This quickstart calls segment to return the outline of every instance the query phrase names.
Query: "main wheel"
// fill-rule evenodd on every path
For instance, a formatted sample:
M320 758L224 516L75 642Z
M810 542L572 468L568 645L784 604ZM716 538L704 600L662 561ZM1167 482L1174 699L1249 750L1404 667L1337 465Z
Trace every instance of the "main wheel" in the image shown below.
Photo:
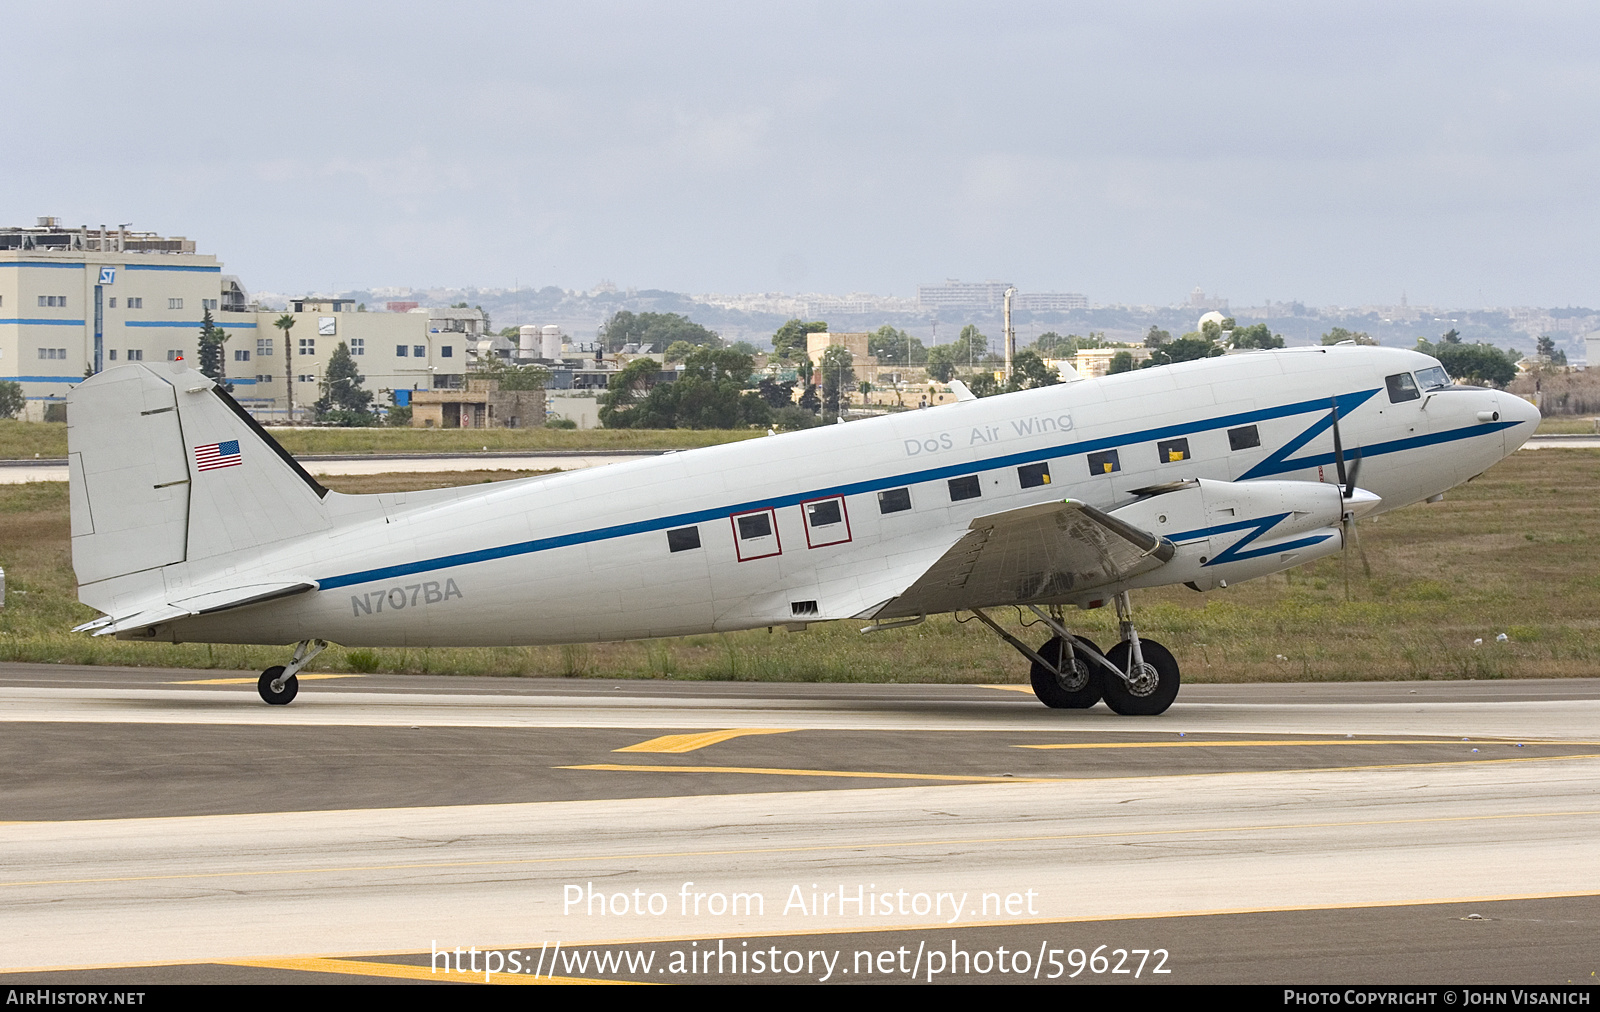
M258 691L265 702L275 705L286 705L294 699L298 690L297 677L293 676L283 681L281 690L274 691L272 682L280 677L285 670L284 666L274 666L263 672L258 681Z
M1032 664L1030 675L1033 690L1040 701L1051 708L1090 708L1101 699L1103 672L1101 666L1080 655L1087 652L1100 655L1099 649L1091 642L1081 637L1074 637L1074 656L1072 664L1059 675L1036 662ZM1063 653L1063 641L1059 636L1044 643L1037 651L1041 657L1058 667Z
M1156 715L1162 713L1172 704L1179 690L1180 680L1179 666L1169 651L1156 641L1140 638L1143 667L1132 672L1129 682L1107 672L1103 679L1103 695L1108 707L1123 715ZM1132 647L1124 640L1106 653L1107 660L1121 671L1128 671Z

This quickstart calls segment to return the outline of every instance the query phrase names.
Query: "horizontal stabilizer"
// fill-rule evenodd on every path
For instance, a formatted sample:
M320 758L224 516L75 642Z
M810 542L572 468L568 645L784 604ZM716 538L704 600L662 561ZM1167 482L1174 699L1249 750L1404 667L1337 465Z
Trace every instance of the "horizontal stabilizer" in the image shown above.
M278 599L316 589L316 584L309 581L289 582L251 585L206 593L152 606L125 616L108 616L77 627L74 631L93 631L96 636L132 632L184 618L234 609Z
M900 595L873 616L882 619L1006 605L1058 601L1119 582L1163 565L1175 552L1172 543L1074 499L1025 507L974 519L967 533Z

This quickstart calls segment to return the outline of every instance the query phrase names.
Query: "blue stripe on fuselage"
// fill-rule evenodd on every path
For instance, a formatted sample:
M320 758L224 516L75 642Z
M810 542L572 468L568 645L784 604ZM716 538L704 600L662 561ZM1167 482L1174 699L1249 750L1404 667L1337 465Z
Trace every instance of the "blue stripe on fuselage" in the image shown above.
M316 581L322 591L368 582L388 580L437 570L717 520L740 513L769 508L781 508L816 499L860 494L999 468L1076 455L1194 433L1329 409L1333 398L1322 398L1285 405L1023 452L737 504L589 530L345 574ZM1486 424L1362 448L1362 454L1368 457L1485 434L1517 423ZM1333 461L1332 454L1290 462L1282 459L1327 427L1325 418L1274 453L1280 465L1274 474ZM1338 396L1341 415L1352 410L1379 391L1375 389ZM1257 476L1254 468L1246 477Z

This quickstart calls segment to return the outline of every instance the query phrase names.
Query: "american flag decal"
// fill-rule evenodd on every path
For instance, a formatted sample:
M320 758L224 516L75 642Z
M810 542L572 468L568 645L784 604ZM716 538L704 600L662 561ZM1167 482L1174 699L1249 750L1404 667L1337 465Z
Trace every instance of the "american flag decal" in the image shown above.
M230 440L217 443L203 445L194 447L195 456L199 472L235 466L242 464L239 440Z

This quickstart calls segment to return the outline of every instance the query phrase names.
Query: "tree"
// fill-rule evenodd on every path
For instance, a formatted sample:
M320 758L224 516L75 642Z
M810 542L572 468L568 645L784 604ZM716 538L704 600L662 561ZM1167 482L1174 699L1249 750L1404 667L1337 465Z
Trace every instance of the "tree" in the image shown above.
M1348 341L1358 345L1375 346L1379 343L1364 332L1354 332L1342 327L1334 327L1329 332L1322 335L1321 343L1325 346L1337 345Z
M646 349L658 347L665 349L675 342L682 341L697 346L720 346L721 340L718 334L678 314L672 313L639 313L623 310L613 314L600 329L600 339L606 351L619 352L625 345L634 344Z
M1460 334L1456 329L1452 328L1442 335L1440 343L1444 345L1459 345L1462 343Z
M769 406L776 411L793 404L793 390L795 386L795 381L781 383L770 377L764 377L759 381L756 392Z
M1152 348L1158 348L1172 341L1172 336L1169 332L1152 325L1143 341L1145 347Z
M1185 336L1156 347L1149 358L1139 368L1147 368L1223 355L1225 350L1219 345L1198 334L1186 334Z
M681 362L698 347L686 341L679 340L672 343L664 353L664 362Z
M854 383L853 356L844 345L830 345L823 353L818 367L822 378L822 396L823 408L827 413L837 415L841 410L841 395Z
M627 416L641 396L648 391L660 370L660 365L650 359L644 358L636 360L609 378L606 393L602 396L599 413L602 426L609 428L624 428L635 427Z
M1542 335L1537 339L1536 352L1544 362L1552 366L1567 366L1566 352L1557 349L1553 338L1548 335Z
M373 393L361 388L365 378L359 373L346 343L341 340L330 357L321 385L322 396L312 407L317 420L343 426L362 426L374 424L376 420L371 410Z
M991 371L981 371L967 377L966 382L968 387L974 395L980 398L994 395L1003 392L1000 384Z
M1099 338L1092 333L1086 337L1075 335L1062 336L1054 332L1046 332L1033 342L1030 348L1038 353L1041 358L1064 358L1072 356L1080 349L1106 347L1102 334Z
M1281 335L1273 334L1266 323L1258 323L1248 327L1232 329L1230 341L1232 348L1253 348L1264 349L1283 348L1285 344Z
M771 409L757 392L745 392L754 365L751 357L732 350L702 347L687 357L677 380L652 386L640 399L639 394L659 370L659 365L650 359L639 359L611 378L601 413L602 425L614 428L731 428L771 422Z
M225 343L231 336L215 325L210 310L206 309L203 315L199 339L199 358L200 370L203 374L217 382L225 390L231 392L234 386L226 381L226 358Z
M965 325L956 341L951 344L954 358L958 365L963 364L971 369L983 361L988 352L988 338L980 332L976 325Z
M1054 368L1047 368L1044 362L1036 352L1026 349L1017 353L1013 361L1013 375L1007 390L1031 389L1061 383L1059 371Z
M1122 351L1113 355L1108 365L1107 375L1110 375L1133 371L1136 366L1131 352Z
M26 399L21 384L14 381L0 381L0 418L13 419L22 411L26 404Z
M1452 378L1470 383L1503 387L1515 378L1517 370L1513 356L1487 343L1465 344L1457 336L1455 340L1434 345L1419 337L1416 350L1437 358Z
M292 422L294 414L294 376L290 332L295 325L296 319L292 314L286 313L274 321L274 326L281 331L285 369L286 420Z
M921 341L898 329L886 324L868 337L868 353L877 359L880 365L910 365L927 364L927 351Z
M930 377L942 383L948 383L955 374L957 363L954 345L935 345L927 351L927 370Z
M787 361L798 356L803 358L808 357L806 336L811 333L826 333L829 329L825 321L815 321L807 322L796 318L785 322L773 335L773 352L776 357Z

